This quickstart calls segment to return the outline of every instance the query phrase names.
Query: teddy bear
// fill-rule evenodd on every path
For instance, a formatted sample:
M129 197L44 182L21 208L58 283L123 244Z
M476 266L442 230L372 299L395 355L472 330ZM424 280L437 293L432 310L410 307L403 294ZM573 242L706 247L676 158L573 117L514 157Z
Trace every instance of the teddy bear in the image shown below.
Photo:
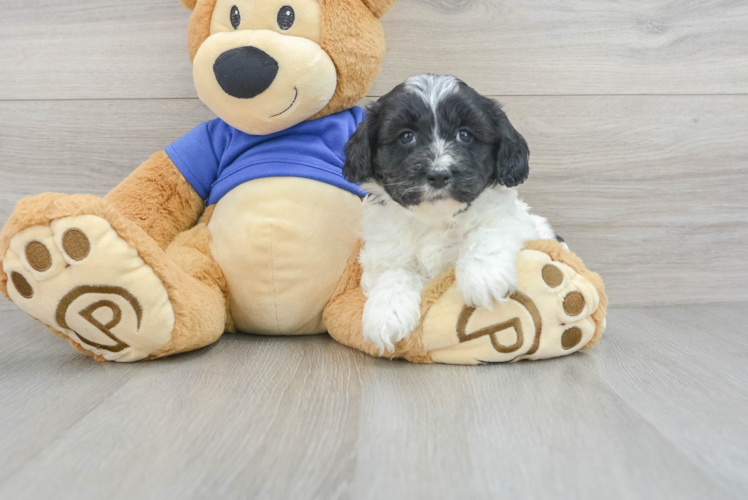
M360 323L364 300L360 287L358 227L363 190L343 177L343 146L362 120L365 112L357 107L380 72L386 44L380 19L396 0L181 0L192 12L187 34L197 96L219 117L199 126L147 160L104 197L48 193L21 200L0 234L0 288L6 297L81 352L101 361L129 362L154 359L204 347L217 341L225 331L269 335L330 334L338 341L373 355L379 354L363 340ZM416 362L472 364L561 356L595 344L601 335L607 301L600 277L586 270L580 260L555 242L532 242L520 256L520 286L509 302L490 311L466 308L448 272L424 290L422 320L416 331L388 355Z

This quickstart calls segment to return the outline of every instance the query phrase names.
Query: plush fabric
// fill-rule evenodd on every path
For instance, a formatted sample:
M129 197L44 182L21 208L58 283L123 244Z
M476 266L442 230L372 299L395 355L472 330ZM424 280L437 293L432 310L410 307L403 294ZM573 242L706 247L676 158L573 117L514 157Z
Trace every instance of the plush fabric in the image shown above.
M138 255L160 280L165 289L174 312L175 321L170 341L163 348L149 356L153 358L202 347L215 341L223 332L227 324L227 316L224 291L226 286L222 275L212 263L213 259L202 251L208 251L207 224L203 223L180 235L180 242L169 249L171 254L178 253L178 246L192 247L196 252L181 252L180 263L186 271L170 258L157 242L135 223L125 218L106 201L90 195L75 195L71 196L55 193L48 193L20 201L0 236L0 255L7 255L13 237L28 228L35 226L49 226L52 222L85 215L91 215L107 221L119 237L136 250ZM8 298L7 273L3 271L0 289ZM59 325L44 323L58 334L68 337L60 332ZM49 307L56 308L57 304L52 302Z
M233 31L213 31L200 47L193 60L193 78L198 97L220 118L233 127L251 135L266 135L284 131L315 115L328 103L335 92L338 84L335 63L317 42L301 36L294 36L271 29L251 29Z
M379 20L396 1L392 0L319 0L322 8L321 46L331 58L336 67L338 78L337 88L331 101L319 112L310 119L316 119L351 108L364 97L380 72L385 50L384 33ZM198 0L197 2L185 1L186 6L194 8L188 32L188 42L191 62L204 41L210 36L210 23L216 0Z
M360 216L360 200L356 195L328 184L302 178L269 177L248 182L231 191L217 206L209 228L211 239L211 253L224 272L229 285L229 310L238 330L249 333L279 335L289 335L323 333L326 329L322 317L323 310L333 293L356 243Z
M204 202L173 163L164 151L155 154L103 198L121 215L136 223L164 249L178 234L193 227L204 210Z
M145 359L171 341L175 320L174 310L162 280L131 246L119 236L106 219L90 214L54 219L50 225L32 226L15 234L3 261L4 271L12 276L15 285L7 290L12 300L27 313L47 324L54 325L93 353L106 359L125 362ZM41 268L35 273L29 273L26 265L29 255L28 249L32 244L42 248L51 265Z
M214 204L235 187L251 180L269 177L302 177L327 183L360 196L366 195L360 187L347 181L341 173L344 162L343 147L363 119L364 111L356 106L350 110L316 120L304 122L289 129L267 136L251 136L231 127L219 119L204 123L166 148L166 152L198 194L210 204Z
M216 0L187 0L193 11L190 20L188 30L188 45L190 61L193 61L200 47L203 43L210 35L210 30L211 20Z
M338 78L338 85L332 100L312 119L333 114L353 106L360 101L360 96L365 96L379 74L385 50L385 45L383 29L378 19L389 9L395 0L369 1L369 7L375 8L376 14L369 10L366 5L359 0L320 0L322 7L322 37L321 46L330 56L336 66Z
M605 318L607 313L608 301L603 281L599 274L593 272L587 269L581 259L575 254L564 249L565 248L554 241L546 240L536 240L527 244L526 248L530 250L535 250L548 254L552 260L564 263L592 284L593 287L599 292L600 298L599 306L591 316L596 325L594 336L590 340L582 349L588 349L594 347L599 341L604 331L605 323Z

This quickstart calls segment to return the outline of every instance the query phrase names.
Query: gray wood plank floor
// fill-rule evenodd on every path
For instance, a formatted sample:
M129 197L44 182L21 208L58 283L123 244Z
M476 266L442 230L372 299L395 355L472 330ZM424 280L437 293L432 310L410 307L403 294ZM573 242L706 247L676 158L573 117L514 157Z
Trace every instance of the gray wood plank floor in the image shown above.
M745 498L748 494L748 304L712 306L612 310L604 341L595 349L560 360L485 367L419 366L373 359L337 344L326 336L286 339L229 334L211 348L165 360L131 365L101 364L80 355L19 311L0 311L0 498L24 499L111 498L353 498L592 498Z
M131 365L99 364L77 353L9 303L0 298L0 499L340 498L727 499L748 497L748 261L743 257L748 235L748 2L731 0L622 2L609 0L400 0L383 20L389 47L383 70L369 96L378 97L412 74L428 72L454 73L485 94L500 96L512 120L531 143L533 174L521 192L540 214L547 215L589 266L604 276L613 302L608 331L598 348L562 360L487 367L416 366L373 359L339 345L326 336L290 339L228 335L211 348L161 361ZM0 0L0 225L19 198L49 190L103 195L144 159L213 115L196 99L185 41L189 13L175 0ZM733 304L632 309L620 306L732 302Z

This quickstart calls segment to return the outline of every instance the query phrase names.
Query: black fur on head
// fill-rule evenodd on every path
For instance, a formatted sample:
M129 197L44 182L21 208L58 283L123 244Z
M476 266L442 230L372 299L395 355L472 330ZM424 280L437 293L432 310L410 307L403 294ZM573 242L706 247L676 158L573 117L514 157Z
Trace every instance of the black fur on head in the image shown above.
M451 76L424 75L412 78L399 86L370 106L366 117L345 147L346 161L342 172L349 181L358 183L372 181L382 186L392 199L405 206L451 198L461 203L471 203L485 188L500 184L509 187L517 186L526 180L529 174L529 150L525 139L516 131L497 102L482 96L464 83Z
M367 112L365 117L344 147L344 152L346 159L343 169L343 174L349 182L362 183L373 179L374 175L373 156L377 149L380 116L379 111L384 100L388 96L384 96L378 101L374 102L367 106Z
M492 120L498 130L499 144L496 156L497 182L507 187L515 187L525 182L529 176L529 159L530 153L528 144L522 135L514 128L498 102L482 97L486 103L488 113L492 115Z

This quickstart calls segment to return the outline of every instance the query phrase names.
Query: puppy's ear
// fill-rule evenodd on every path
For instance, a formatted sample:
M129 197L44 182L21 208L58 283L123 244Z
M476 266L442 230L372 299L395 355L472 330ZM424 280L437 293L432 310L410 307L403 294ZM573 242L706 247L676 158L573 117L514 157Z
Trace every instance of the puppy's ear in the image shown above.
M343 149L346 157L346 161L343 167L343 174L349 182L360 183L364 182L373 177L373 155L377 147L377 140L379 125L379 114L376 104L369 107L366 117L359 125L356 131L351 137Z
M491 101L492 105L487 108L492 115L493 121L496 127L498 138L498 144L496 156L496 176L498 183L508 187L514 187L524 182L529 177L529 148L525 139L512 125L498 103Z
M188 9L190 10L194 10L197 0L181 0L182 4Z

